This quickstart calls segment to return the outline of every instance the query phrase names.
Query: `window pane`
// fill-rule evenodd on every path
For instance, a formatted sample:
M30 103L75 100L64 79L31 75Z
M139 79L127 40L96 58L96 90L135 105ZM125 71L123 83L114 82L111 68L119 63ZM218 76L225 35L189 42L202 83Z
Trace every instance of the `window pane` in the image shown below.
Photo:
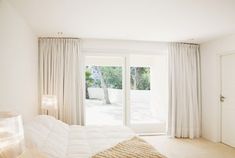
M131 125L141 125L145 124L154 125L152 124L164 125L166 121L167 107L167 98L168 94L167 89L167 85L168 81L167 76L167 58L162 55L131 55L130 58L130 112L131 110L130 117L130 121ZM165 130L160 130L163 131Z
M154 108L153 109L151 105L150 92L150 67L131 67L130 70L131 76L130 74L131 80L131 94L130 98L131 102L131 123L149 123L156 122L156 112Z
M148 67L132 67L130 68L131 78L131 90L146 90L146 91L150 90L150 68Z
M86 99L85 103L86 109L86 125L115 125L119 124L120 126L123 122L123 118L122 112L123 114L122 95L122 67L118 66L87 66L85 74L86 80Z

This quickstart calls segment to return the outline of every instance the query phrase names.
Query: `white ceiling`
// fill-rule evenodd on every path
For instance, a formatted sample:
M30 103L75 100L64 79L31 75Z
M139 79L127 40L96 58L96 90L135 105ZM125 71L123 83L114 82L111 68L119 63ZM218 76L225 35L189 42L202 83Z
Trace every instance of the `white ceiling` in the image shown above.
M58 32L62 32L67 36L73 36L83 38L119 39L132 40L157 41L179 41L200 43L217 37L235 33L235 0L9 0L10 2L26 20L38 36L43 36L54 35Z

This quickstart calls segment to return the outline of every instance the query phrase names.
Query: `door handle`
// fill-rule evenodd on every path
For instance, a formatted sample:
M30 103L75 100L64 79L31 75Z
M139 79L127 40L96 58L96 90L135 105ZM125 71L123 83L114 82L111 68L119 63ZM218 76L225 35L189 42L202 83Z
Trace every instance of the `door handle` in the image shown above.
M224 102L225 100L227 98L222 95L220 95L220 102Z

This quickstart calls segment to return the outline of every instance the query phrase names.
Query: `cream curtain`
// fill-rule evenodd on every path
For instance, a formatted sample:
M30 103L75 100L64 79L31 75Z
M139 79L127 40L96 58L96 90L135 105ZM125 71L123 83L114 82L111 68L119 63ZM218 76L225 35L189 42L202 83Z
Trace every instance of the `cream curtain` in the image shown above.
M201 108L200 71L200 57L199 46L191 44L171 43L169 46L169 103L168 134L173 137L186 138L195 138L200 137L201 129Z
M58 111L48 111L50 116L52 115L64 122L70 124L83 124L83 115L82 108L80 104L80 100L81 96L79 89L81 89L80 85L79 72L79 59L80 61L79 52L79 39L61 38L39 38L39 70L40 100L43 95L56 95L58 102ZM45 111L42 110L42 114L45 114Z

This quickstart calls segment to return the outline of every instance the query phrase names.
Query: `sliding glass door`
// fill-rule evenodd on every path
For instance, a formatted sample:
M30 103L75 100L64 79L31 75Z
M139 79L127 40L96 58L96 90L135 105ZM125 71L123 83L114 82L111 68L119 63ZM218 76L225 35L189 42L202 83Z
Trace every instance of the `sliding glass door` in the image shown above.
M164 133L166 129L167 99L167 57L164 55L130 55L122 56L90 55L85 57L85 97L84 101L85 111L85 125L128 125L136 131L140 133L150 132L153 133Z

